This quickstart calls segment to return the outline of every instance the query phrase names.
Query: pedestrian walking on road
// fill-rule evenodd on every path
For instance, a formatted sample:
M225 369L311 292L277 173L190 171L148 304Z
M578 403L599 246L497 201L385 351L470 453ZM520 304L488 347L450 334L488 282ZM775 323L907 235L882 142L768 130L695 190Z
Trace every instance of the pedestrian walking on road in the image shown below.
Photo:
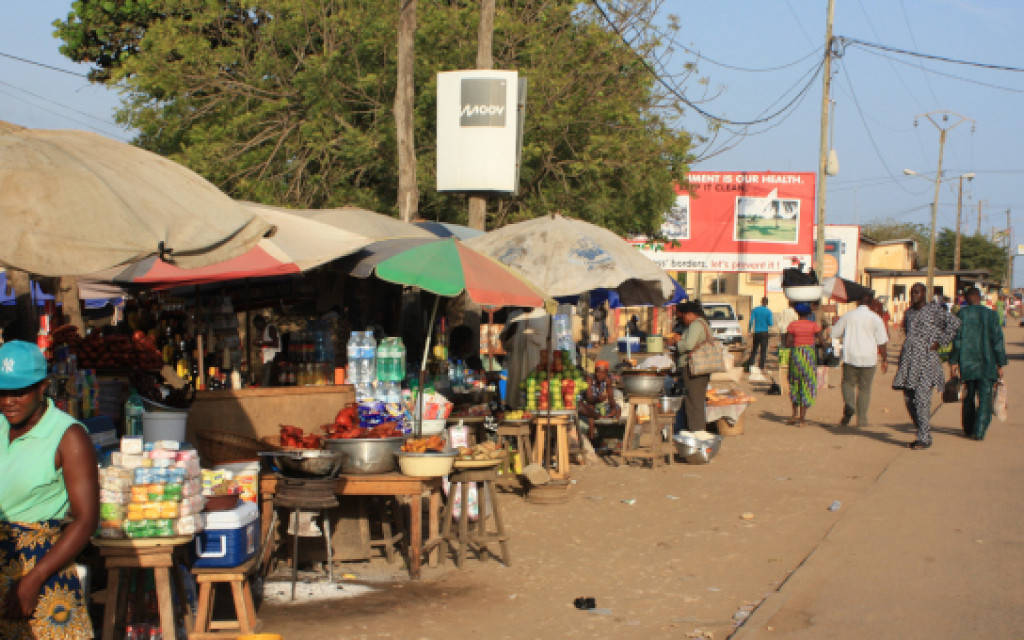
M874 296L867 294L857 301L857 307L839 318L832 330L832 338L842 340L842 391L844 406L840 426L848 426L856 414L858 427L867 426L872 382L879 362L883 373L887 372L887 346L888 338L885 326L881 318L870 306Z
M763 297L760 305L752 310L748 323L748 330L752 332L752 346L750 355L744 366L745 371L749 372L756 356L760 353L758 363L758 368L764 371L770 334L770 330L773 326L773 316L768 306L768 297Z
M788 371L789 391L793 412L792 417L786 421L787 424L803 426L807 408L813 405L817 390L815 347L822 341L822 331L820 325L809 319L811 308L808 303L800 303L793 307L799 318L788 325L784 343L789 349L789 367Z
M944 386L944 374L938 350L953 340L961 322L940 302L927 303L925 284L917 283L911 288L911 305L904 314L903 325L905 340L900 354L898 367L892 387L903 391L905 403L909 414L917 429L917 439L908 445L912 449L917 450L929 448L933 442L930 432L931 398L933 389Z
M965 394L962 399L962 425L965 435L976 440L982 440L991 421L993 405L993 388L996 381L1002 378L1003 368L1007 363L1003 332L999 319L998 313L981 304L981 292L975 287L967 291L967 305L961 308L959 314L960 326L954 339L950 360L953 376L959 375L966 385Z

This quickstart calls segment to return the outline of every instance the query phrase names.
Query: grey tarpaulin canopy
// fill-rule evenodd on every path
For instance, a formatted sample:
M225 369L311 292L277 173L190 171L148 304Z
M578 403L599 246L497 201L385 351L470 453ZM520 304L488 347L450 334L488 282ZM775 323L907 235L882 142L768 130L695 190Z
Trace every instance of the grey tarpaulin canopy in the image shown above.
M0 122L0 218L4 224L0 239L0 264L39 275L67 276L93 273L160 253L180 267L194 268L228 260L248 251L274 228L186 167L140 148L91 133L73 130L35 130Z

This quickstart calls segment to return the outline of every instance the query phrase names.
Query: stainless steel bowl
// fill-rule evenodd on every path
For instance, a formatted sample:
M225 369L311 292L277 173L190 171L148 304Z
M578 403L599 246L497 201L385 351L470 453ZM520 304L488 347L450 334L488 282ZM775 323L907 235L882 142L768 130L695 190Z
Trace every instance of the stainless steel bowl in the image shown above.
M665 390L665 377L669 371L632 369L623 371L621 375L625 392L631 396L661 397Z
M346 454L341 466L341 472L347 474L372 474L385 473L396 469L396 460L394 454L398 452L405 440L404 436L393 438L372 438L330 439L325 441L328 450Z
M692 432L682 431L674 436L673 439L678 455L683 458L686 462L694 464L706 464L716 455L722 445L722 436L714 434L708 439L699 439Z
M661 396L659 399L659 408L662 413L673 413L679 411L683 402L683 396Z
M305 477L332 477L338 474L342 469L346 455L344 452L318 449L303 450L297 449L268 452L260 452L260 456L271 458L284 475L295 475Z

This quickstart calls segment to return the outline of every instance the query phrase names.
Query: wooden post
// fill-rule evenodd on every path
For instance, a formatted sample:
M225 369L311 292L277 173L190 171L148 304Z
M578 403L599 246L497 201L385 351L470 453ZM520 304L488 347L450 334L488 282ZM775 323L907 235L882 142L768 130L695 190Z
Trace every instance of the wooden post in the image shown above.
M476 65L478 69L493 69L493 34L495 14L495 0L481 0L480 7L480 16L478 30L478 47ZM468 201L468 224L470 228L486 231L486 218L487 200L486 195L476 195L470 194Z
M83 318L77 278L71 277L57 278L56 297L61 304L68 323L78 328L79 334L83 336L85 335Z
M35 343L38 330L38 314L32 303L31 278L27 272L14 269L6 269L8 286L12 289L16 296L15 319L14 323L9 327L4 336L6 340L16 339Z

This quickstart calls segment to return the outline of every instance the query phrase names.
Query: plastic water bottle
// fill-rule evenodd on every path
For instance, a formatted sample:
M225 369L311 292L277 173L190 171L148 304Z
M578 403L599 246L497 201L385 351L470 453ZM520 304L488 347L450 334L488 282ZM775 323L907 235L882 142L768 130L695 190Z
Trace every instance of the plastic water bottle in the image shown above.
M359 332L355 331L351 331L346 347L347 360L348 364L347 375L351 384L356 385L362 383L361 374L359 363L361 353L360 348L361 337Z
M400 337L396 337L394 345L395 369L395 380L400 383L405 377L407 362L407 352L404 343Z
M125 414L125 433L130 436L143 435L142 420L145 409L142 398L134 389L125 403L124 416Z
M389 382L395 380L395 351L394 338L386 337L381 340L376 352L376 376L378 381Z
M372 330L368 330L364 332L361 354L360 365L362 368L362 373L363 381L368 383L373 382L376 378L376 354L377 344Z

